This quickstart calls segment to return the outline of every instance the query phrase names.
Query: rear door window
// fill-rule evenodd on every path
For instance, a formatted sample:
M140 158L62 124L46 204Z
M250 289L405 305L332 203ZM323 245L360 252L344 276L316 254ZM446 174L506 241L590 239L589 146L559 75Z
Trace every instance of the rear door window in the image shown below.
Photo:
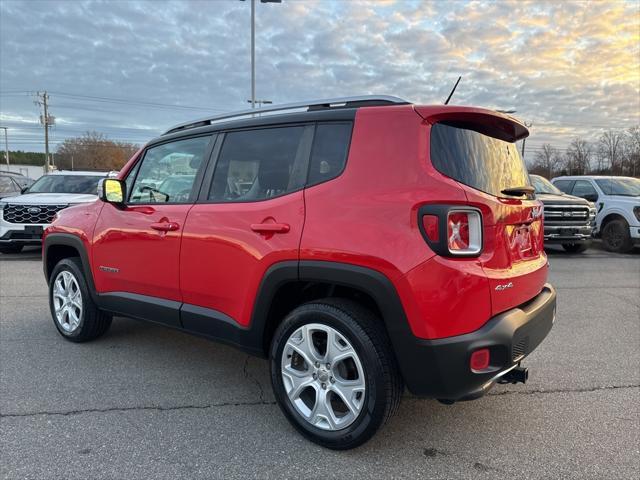
M221 202L249 202L269 199L301 189L304 185L307 171L310 144L313 133L313 125L269 128L230 132L225 135L214 173L212 186L208 197L210 201Z
M577 180L573 188L572 195L577 196L583 198L593 198L598 196L597 192L591 182L583 180Z
M309 169L308 185L314 185L334 178L341 174L344 168L348 153L352 127L350 123L326 123L328 124L317 124L313 145Z
M434 124L431 129L431 160L435 168L443 174L459 182L486 193L496 196L503 196L501 191L505 189L530 185L528 173L515 144L486 135L452 122Z

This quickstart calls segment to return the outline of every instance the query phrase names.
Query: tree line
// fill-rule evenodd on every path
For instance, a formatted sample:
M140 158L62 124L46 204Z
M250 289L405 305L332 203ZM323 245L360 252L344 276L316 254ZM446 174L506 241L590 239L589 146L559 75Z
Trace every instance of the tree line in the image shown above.
M611 130L603 132L595 142L589 142L580 137L573 139L565 150L558 149L550 144L544 144L535 154L533 160L528 167L531 173L538 174L550 179L562 175L577 175L590 174L640 176L640 127L636 126L624 131L617 131Z
M133 155L139 148L137 144L109 140L105 135L97 132L88 132L79 137L65 139L58 147L51 159L51 163L59 170L91 170L104 171L119 170ZM9 151L10 164L45 166L45 154L39 152ZM0 148L0 170L5 161L4 153Z

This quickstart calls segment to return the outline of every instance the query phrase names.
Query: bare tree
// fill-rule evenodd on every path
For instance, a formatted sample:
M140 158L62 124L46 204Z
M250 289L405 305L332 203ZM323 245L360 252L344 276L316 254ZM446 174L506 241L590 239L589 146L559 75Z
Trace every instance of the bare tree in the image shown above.
M591 164L592 150L591 145L585 140L581 138L575 138L570 144L567 150L567 154L566 156L570 174L584 175L590 170Z
M599 141L598 149L602 159L607 162L610 168L610 173L615 174L621 174L621 165L622 161L624 136L623 134L610 130L601 134Z
M540 150L536 152L533 163L532 172L540 174L550 179L557 170L561 160L560 154L558 150L549 144L544 144Z
M59 169L78 169L101 170L105 171L112 170L119 170L126 162L138 149L136 145L129 143L117 142L109 140L105 135L97 132L87 132L83 136L75 138L67 139L58 147L56 154L56 162Z
M635 177L636 176L640 175L640 126L636 126L628 129L625 135L625 154L627 166L627 174Z

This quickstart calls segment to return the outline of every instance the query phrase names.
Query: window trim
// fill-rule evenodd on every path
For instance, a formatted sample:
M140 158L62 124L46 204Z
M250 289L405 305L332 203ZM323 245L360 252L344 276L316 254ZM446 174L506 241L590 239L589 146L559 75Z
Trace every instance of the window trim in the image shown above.
M136 161L130 168L126 177L121 179L125 184L132 171L135 175L132 184L131 192L126 192L126 202L123 204L127 207L169 205L190 205L195 203L202 185L202 181L206 170L211 159L211 154L219 136L216 132L208 132L198 134L169 139L163 142L155 142L151 145L147 145L142 153ZM163 145L202 137L210 137L204 153L202 163L196 174L188 200L183 202L160 202L134 203L130 202L130 197L139 173L140 167L144 161L149 150Z
M306 179L308 174L311 150L315 136L315 122L298 122L300 123L265 125L225 130L224 132L219 132L218 141L215 146L206 174L203 180L199 195L195 203L202 204L232 204L255 203L269 201L275 199L306 189ZM213 180L219 163L223 145L227 134L245 131L252 131L268 129L271 130L279 128L287 128L289 127L303 127L302 140L304 150L302 155L303 171L301 174L302 183L300 187L294 190L288 191L273 197L258 199L231 201L222 201L209 199L209 195L213 186ZM305 139L305 134L311 126L312 130L311 134Z

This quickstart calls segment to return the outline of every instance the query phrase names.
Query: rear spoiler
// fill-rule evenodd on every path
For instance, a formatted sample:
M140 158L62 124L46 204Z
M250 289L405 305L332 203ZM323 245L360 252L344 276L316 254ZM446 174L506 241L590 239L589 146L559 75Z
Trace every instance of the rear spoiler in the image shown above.
M529 131L525 125L513 117L491 110L472 107L450 106L414 106L414 111L430 124L441 122L455 122L456 126L463 128L467 128L492 137L512 143L525 138L529 136Z

